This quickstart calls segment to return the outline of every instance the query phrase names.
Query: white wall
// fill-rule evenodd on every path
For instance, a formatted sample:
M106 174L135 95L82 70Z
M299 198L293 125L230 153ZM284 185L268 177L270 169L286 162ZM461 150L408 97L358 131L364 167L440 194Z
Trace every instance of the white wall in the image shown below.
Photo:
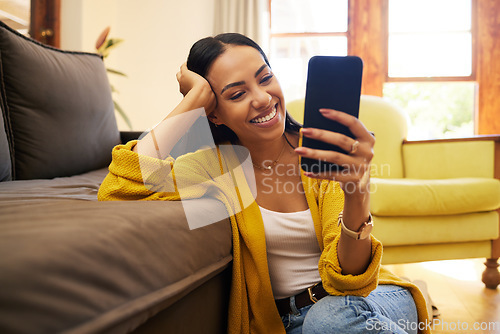
M185 62L191 45L198 39L213 34L214 0L80 0L61 0L61 48L94 52L95 39L106 26L111 26L110 37L123 38L124 42L114 50L106 60L107 66L126 73L128 78L110 76L111 82L119 92L115 97L132 121L133 129L141 131L151 127L164 118L181 99L175 75L181 64ZM128 130L126 125L118 115L118 125L121 130Z
M80 51L95 52L95 42L102 31L108 26L114 27L116 24L116 6L117 0L61 0L61 49Z

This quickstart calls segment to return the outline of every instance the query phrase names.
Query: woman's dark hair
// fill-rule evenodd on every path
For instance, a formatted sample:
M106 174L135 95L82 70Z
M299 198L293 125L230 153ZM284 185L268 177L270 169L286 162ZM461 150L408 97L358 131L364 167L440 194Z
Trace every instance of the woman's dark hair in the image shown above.
M188 57L187 64L188 69L200 75L206 79L209 69L215 60L226 51L228 45L234 45L249 46L259 51L267 65L271 67L267 57L259 45L249 38L241 34L235 33L225 33L212 37L204 38L198 41L192 46ZM209 122L214 141L217 144L228 141L235 143L238 139L236 135L231 129L224 125L215 126L212 122ZM285 132L298 132L302 125L295 120L286 111L285 122Z

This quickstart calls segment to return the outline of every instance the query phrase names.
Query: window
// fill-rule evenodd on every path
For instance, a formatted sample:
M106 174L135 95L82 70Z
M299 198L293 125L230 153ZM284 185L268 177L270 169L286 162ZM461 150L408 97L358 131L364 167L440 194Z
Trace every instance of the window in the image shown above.
M411 122L408 139L423 139L471 136L474 132L473 124L476 86L475 81L473 47L472 0L388 0L387 81L384 87L384 96L398 105L409 114Z
M269 55L270 61L283 89L287 102L295 99L304 98L306 81L308 60L315 55L347 55L348 13L348 0L270 0L271 26L270 50Z
M370 2L362 0L269 0L271 17L270 59L274 70L279 78L288 101L304 97L308 58L314 55L345 55L349 52L364 52L366 75L364 84L372 94L382 94L407 112L412 124L409 130L409 139L447 138L473 135L477 86L476 79L475 32L477 0L383 0ZM366 35L370 44L386 40L386 49L380 53L380 48L366 46ZM377 27L366 25L367 20L372 23L380 21L387 27L377 32ZM359 38L350 40L349 45L357 47L348 51L348 38Z

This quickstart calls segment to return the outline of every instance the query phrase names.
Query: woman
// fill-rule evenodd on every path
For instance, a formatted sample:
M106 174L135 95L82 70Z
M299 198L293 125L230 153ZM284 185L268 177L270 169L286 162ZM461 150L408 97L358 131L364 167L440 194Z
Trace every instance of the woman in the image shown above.
M247 148L251 157L256 187L255 201L238 212L234 210L231 216L233 235L233 272L228 329L228 333L409 333L426 332L427 312L422 294L415 286L398 278L380 267L382 244L370 234L371 216L369 212L369 168L373 153L374 139L358 119L344 113L326 109L320 110L325 117L346 125L356 138L318 129L304 129L287 114L283 93L264 53L255 42L240 34L224 34L200 40L193 45L186 64L181 67L177 77L184 98L169 116L138 142L134 141L115 147L109 174L99 190L99 200L147 199L164 200L180 200L179 191L168 192L153 183L175 174L175 179L193 180L206 173L210 174L211 163L191 155L186 159L180 157L175 161L169 156L172 148L186 129L197 120L193 110L205 110L216 145L231 143ZM300 156L321 159L347 167L340 173L311 174L301 172L299 165ZM350 154L307 149L299 146L300 134L337 145ZM145 178L144 165L162 163L168 167L164 173L150 172ZM231 200L219 194L226 192L221 185L216 193L229 209ZM206 189L197 193L202 195L210 192Z

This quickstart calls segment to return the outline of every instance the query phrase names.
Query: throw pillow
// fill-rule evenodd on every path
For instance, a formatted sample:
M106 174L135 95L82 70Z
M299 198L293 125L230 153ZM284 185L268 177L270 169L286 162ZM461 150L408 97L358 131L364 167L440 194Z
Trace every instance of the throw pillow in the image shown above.
M43 45L20 34L0 22L0 101L6 123L11 153L13 151L13 179L51 178L79 174L107 166L111 159L111 149L120 141L114 113L114 108L109 83L104 65L100 56L88 53L63 51Z

